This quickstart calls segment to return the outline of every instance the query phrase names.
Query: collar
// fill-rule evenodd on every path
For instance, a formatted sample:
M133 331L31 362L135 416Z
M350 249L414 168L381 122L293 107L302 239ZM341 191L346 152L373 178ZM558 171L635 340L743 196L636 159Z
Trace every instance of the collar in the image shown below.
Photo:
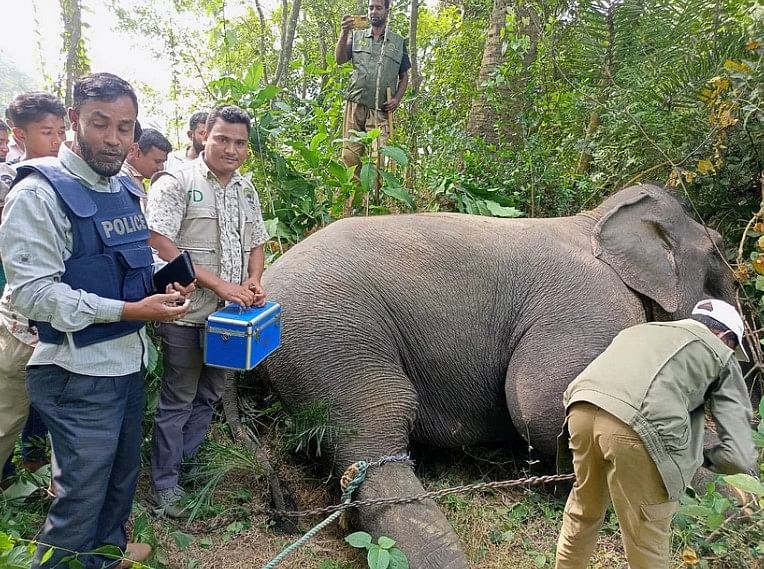
M99 184L103 184L108 185L108 178L102 176L93 170L80 156L76 154L65 145L61 144L59 151L58 158L64 167L72 174L83 181L88 187L92 188Z
M146 178L126 160L123 165L123 170L135 178L140 180L144 180Z
M363 37L366 38L372 38L373 41L373 37L372 28L371 26L363 30ZM380 37L380 40L385 39L385 34L383 29L383 32ZM390 40L390 36L388 32L387 41L389 42Z

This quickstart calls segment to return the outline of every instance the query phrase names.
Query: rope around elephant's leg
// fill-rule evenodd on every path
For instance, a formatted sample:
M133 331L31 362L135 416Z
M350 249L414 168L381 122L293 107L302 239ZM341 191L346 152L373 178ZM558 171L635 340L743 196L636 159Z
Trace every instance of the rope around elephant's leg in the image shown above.
M273 569L292 553L296 551L323 529L331 524L342 515L343 511L336 511L324 520L311 529L299 539L288 546L280 553L268 563L261 568L263 569ZM359 461L350 466L347 471L343 474L341 484L343 491L341 501L343 503L349 503L352 499L352 493L364 482L369 464L364 461Z

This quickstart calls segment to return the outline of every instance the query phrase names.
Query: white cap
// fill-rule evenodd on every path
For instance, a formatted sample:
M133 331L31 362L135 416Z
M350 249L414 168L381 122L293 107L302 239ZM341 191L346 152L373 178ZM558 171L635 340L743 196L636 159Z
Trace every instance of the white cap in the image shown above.
M748 362L749 359L743 348L743 336L744 326L743 321L739 313L733 306L726 302L718 299L706 299L698 302L692 310L692 314L705 315L715 320L735 334L738 341L738 346L736 350L736 354L739 360Z

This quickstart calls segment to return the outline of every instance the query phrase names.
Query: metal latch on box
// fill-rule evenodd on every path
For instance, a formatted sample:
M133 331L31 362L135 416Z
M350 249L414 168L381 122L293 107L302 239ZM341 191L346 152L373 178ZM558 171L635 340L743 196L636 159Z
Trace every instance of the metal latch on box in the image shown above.
M252 334L250 334L244 331L235 330L226 328L226 329L215 327L208 327L208 333L215 334L219 334L222 341L227 342L232 337L245 337L253 336L256 342L260 339L261 330L273 324L279 325L281 318L280 314L270 320L255 328Z

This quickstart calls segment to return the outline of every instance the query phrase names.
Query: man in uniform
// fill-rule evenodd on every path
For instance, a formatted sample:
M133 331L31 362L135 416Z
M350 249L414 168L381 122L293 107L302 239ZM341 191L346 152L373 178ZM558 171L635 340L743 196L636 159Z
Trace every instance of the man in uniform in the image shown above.
M751 433L752 408L735 353L745 360L742 347L743 321L733 306L719 299L707 299L696 304L691 319L640 324L620 332L607 349L571 383L563 396L568 415L559 446L560 467L572 457L576 480L565 507L562 529L557 546L556 569L586 569L611 499L617 515L630 569L659 569L670 567L670 523L679 498L701 464L719 473L753 472L756 456ZM720 444L703 451L704 411L707 404L716 424Z
M12 293L12 305L36 324L39 338L27 368L27 385L31 401L49 428L53 450L53 484L56 495L41 534L33 568L66 565L63 560L73 552L90 552L106 545L116 546L138 560L147 557L151 548L127 545L126 523L131 512L140 464L141 425L144 406L144 368L148 352L144 321L177 319L187 311L188 301L177 304L190 291L174 284L175 293L152 294L152 253L147 241L149 233L132 183L125 184L116 176L133 141L138 99L129 83L107 72L84 76L75 84L69 117L75 134L71 149L61 144L58 157L30 161L18 167L18 174L7 200L0 229L0 252ZM98 554L83 553L77 560L86 567L113 567L116 561Z
M164 371L159 406L155 418L151 471L153 498L158 508L170 517L181 517L187 514L181 502L185 494L178 481L182 459L195 456L212 420L213 406L222 396L226 377L225 370L204 366L200 340L207 317L225 302L233 302L243 306L262 305L266 299L260 281L264 268L264 245L268 238L263 222L258 196L252 184L237 171L248 156L249 146L250 119L245 111L235 106L223 106L212 111L208 117L204 150L200 157L173 173L163 173L152 183L148 203L148 219L152 245L163 260L171 261L183 250L190 252L197 276L197 287L188 313L175 323L159 325L158 331L163 343Z
M344 16L341 25L342 31L335 49L335 58L339 65L351 60L354 67L345 108L343 135L346 140L343 146L343 160L347 166L356 166L356 176L360 174L361 156L364 150L363 144L347 140L352 136L351 130L364 132L377 128L381 129L381 134L377 142L379 146L384 145L388 135L387 113L393 113L398 107L408 85L411 65L404 38L386 27L390 4L388 0L370 0L368 6L368 16L371 24L371 28L354 30L353 16ZM393 96L388 102L386 93L389 88Z
M197 159L204 149L205 133L206 124L208 117L208 113L204 111L197 111L190 117L189 124L189 129L186 134L190 142L189 146L170 153L168 156L165 169L170 172L173 172L184 166L186 163Z
M28 471L35 471L47 462L45 450L47 431L41 418L34 408L30 408L26 384L26 365L38 340L36 330L11 304L11 289L5 286L0 303L0 390L3 394L0 404L0 464L4 464L3 478L11 477L15 470L10 459L18 434L22 434L22 464ZM8 107L8 114L14 125L13 129L14 139L21 142L26 150L23 159L47 157L56 157L66 136L64 119L66 110L58 98L45 92L29 92L17 96ZM7 190L16 175L12 166L5 164L0 177L9 180Z
M169 141L156 129L142 129L138 139L131 147L122 168L122 173L131 177L139 188L145 190L144 180L151 180L153 176L164 169L168 154L173 150ZM145 211L146 196L141 201L142 207Z

